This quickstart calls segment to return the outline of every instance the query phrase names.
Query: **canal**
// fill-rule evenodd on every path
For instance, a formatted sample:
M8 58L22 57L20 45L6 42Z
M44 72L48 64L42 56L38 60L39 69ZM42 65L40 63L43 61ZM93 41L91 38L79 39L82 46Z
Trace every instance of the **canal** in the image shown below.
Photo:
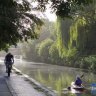
M61 66L54 65L41 63L31 62L24 61L20 62L16 62L15 67L22 71L24 73L28 75L33 78L39 82L52 90L57 93L58 96L76 96L76 94L74 94L63 92L61 91L71 85L71 82L75 80L77 75L81 75L80 76L83 74L85 75L82 77L83 83L84 81L85 86L88 90L89 91L85 93L80 95L81 96L96 96L96 95L92 95L91 93L91 89L90 84L95 83L96 81L96 75L89 71L85 70L78 69L76 68L72 68Z

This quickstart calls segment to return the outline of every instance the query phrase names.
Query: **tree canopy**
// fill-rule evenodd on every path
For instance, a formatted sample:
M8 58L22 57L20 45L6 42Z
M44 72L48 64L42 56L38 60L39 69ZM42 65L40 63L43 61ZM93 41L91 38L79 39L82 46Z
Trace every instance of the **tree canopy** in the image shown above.
M28 0L0 0L0 50L7 50L9 46L14 45L18 44L17 43L17 42L24 40L35 38L37 38L37 34L34 30L36 26L40 25L41 26L43 24L41 20L30 12L35 9L32 9L32 6ZM33 1L38 3L38 5L36 9L37 10L42 10L42 11L46 10L46 7L50 2L51 10L56 13L57 16L64 17L70 17L74 11L74 14L79 7L77 6L80 6L88 4L92 2L92 0L65 0L67 1L63 0L32 0L33 3Z
M38 7L37 8L42 11L46 10L47 8L47 6L45 5L49 4L52 12L55 12L57 16L64 17L62 18L66 17L70 17L75 14L77 13L78 9L80 9L84 6L89 4L92 3L93 0L33 0L38 2Z
M37 35L36 34L33 29L34 29L34 26L38 25L42 25L42 21L34 15L30 13L31 9L31 7L30 3L25 0L23 0L20 2L19 2L12 0L0 0L0 50L4 50L3 49L7 51L8 47L12 45L16 45L17 42L21 40L27 40L27 38L36 38Z

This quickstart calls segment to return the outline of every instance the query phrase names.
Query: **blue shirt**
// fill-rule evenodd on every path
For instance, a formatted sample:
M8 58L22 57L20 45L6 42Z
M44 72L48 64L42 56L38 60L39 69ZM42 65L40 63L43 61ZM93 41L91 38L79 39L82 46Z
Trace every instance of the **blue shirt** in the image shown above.
M79 78L77 78L75 82L75 83L77 86L81 86L82 82L83 81Z

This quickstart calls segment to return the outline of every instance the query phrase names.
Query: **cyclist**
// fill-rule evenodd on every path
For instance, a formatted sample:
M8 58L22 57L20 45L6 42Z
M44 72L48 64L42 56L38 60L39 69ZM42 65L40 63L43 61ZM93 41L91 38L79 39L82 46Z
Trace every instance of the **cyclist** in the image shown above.
M14 56L10 53L8 53L5 57L4 61L6 68L6 73L8 70L8 66L10 63L11 67L12 70L12 66L14 62Z

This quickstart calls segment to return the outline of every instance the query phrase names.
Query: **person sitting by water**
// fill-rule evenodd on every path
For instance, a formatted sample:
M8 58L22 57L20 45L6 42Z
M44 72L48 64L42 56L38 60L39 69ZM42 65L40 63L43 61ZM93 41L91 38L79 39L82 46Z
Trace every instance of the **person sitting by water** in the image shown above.
M80 86L82 85L82 81L79 75L76 76L75 85Z

